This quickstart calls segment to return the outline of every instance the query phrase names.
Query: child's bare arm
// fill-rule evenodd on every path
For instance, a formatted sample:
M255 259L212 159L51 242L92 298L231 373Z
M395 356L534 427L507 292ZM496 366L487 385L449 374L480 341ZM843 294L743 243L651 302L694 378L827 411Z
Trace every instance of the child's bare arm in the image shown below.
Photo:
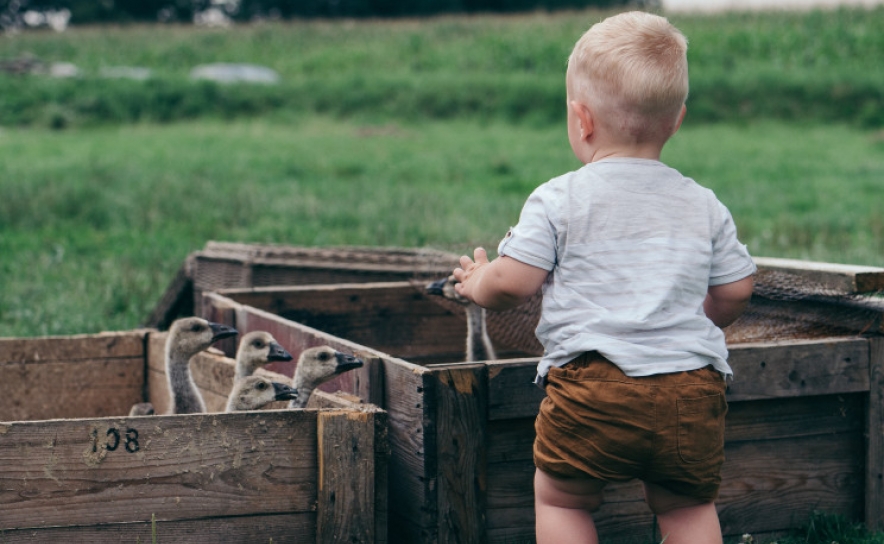
M457 292L480 306L495 310L504 310L520 305L541 288L548 275L547 271L504 256L489 262L485 250L478 247L474 252L474 261L464 255L460 260L461 268L454 269L454 276L460 282L454 286Z
M751 297L754 286L753 276L749 276L735 282L709 287L704 304L704 310L707 316L717 327L725 327L731 324L743 313Z

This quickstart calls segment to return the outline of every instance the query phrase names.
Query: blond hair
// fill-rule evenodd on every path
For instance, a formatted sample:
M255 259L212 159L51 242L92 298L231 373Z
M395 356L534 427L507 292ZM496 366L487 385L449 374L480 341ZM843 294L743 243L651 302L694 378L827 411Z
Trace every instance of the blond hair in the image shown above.
M643 12L633 11L612 16L592 26L577 42L569 58L567 85L570 99L588 104L601 121L631 141L642 142L662 138L664 142L674 131L688 92L687 40L684 35L663 17Z

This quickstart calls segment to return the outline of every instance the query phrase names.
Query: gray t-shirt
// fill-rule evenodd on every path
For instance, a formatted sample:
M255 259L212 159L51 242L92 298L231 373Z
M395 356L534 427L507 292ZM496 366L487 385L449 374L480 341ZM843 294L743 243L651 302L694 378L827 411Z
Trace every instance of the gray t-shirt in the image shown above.
M542 384L550 366L561 366L587 351L596 350L617 365L629 377L699 369L711 364L725 375L731 375L723 332L704 314L703 304L709 286L734 282L755 273L756 267L745 247L738 241L732 216L712 192L657 160L616 158L590 163L578 170L553 179L537 188L524 205L518 224L509 231L498 247L498 253L551 272L543 288L542 314L536 333L545 351L538 367L538 384Z

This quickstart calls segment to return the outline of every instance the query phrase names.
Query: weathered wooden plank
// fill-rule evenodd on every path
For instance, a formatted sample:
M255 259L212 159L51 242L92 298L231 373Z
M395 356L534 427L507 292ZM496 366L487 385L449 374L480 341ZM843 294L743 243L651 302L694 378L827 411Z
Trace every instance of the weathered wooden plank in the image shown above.
M376 437L373 413L348 411L322 411L318 416L319 479L317 535L316 542L333 544L341 542L374 542L376 532L375 521L375 487Z
M751 441L795 438L836 433L861 433L864 417L866 395L859 393L847 394L729 402L725 431L725 442Z
M723 482L718 504L720 520L725 534L737 535L747 531L747 520L751 520L751 532L767 532L799 527L806 523L811 512L818 511L842 515L849 519L861 519L863 512L863 495L857 491L862 489L865 472L863 466L864 451L862 436L858 433L844 434L843 433L779 440L731 442L726 445L726 460L722 473Z
M446 369L438 369L433 372L436 379L436 427L438 464L439 522L439 539L444 542L482 543L485 539L486 498L486 464L487 382L484 364L475 364Z
M760 270L781 271L796 275L808 280L822 287L836 291L841 294L856 294L884 290L884 268L854 265L814 262L810 261L776 258L767 258L757 257L753 259Z
M437 476L438 466L435 409L437 404L435 378L426 370L397 359L383 358L384 367L385 409L388 414L388 435L391 451L389 466L390 542L429 543L438 541L438 510Z
M281 317L401 358L444 353L462 359L466 335L465 319L454 316L446 309L431 301L415 286L408 282L388 282L361 284L333 284L329 285L222 290L218 294L247 306L263 309Z
M361 272L387 272L387 277L396 276L407 278L448 273L457 265L458 255L443 251L429 248L340 246L326 247L316 247L264 244L247 244L232 242L208 241L203 251L193 254L213 258L225 258L246 263L264 263L288 266L292 268L317 268L333 272L341 270L351 270ZM286 285L278 282L270 285Z
M767 344L747 344L732 346L730 350L729 363L733 369L735 378L729 385L728 400L743 400L795 396L806 396L869 391L869 353L868 340L861 338L833 338L822 340L782 342Z
M99 524L104 522L143 521L144 516L154 512L159 520L178 520L210 517L310 511L314 506L317 486L316 413L307 411L268 411L236 414L228 414L63 420L0 424L0 529Z
M269 515L211 518L194 520L150 522L150 513L141 512L146 521L85 526L55 527L24 529L5 529L2 534L2 543L7 544L32 544L36 542L87 542L91 544L118 544L122 542L133 542L151 543L155 533L157 542L165 544L216 544L222 541L226 544L251 544L258 543L298 544L315 541L316 529L316 512L303 512Z
M533 417L537 415L540 403L545 396L545 392L534 384L538 359L533 357L525 359L512 359L487 362L488 372L488 416L490 420L526 417Z
M144 357L144 339L149 329L131 331L109 332L88 335L56 336L29 338L0 338L0 366L8 364L18 365L24 363L66 362L81 360L91 360L105 358L133 358Z
M144 357L132 358L107 358L91 360L10 364L0 366L0 421L8 421L84 417L101 417L127 414L133 403L141 402L143 398L144 372Z
M868 391L868 343L863 338L849 338L793 342L736 345L730 348L730 362L736 378L730 383L727 398L731 401L805 395L818 395ZM537 359L518 359L488 362L489 386L488 390L489 420L535 416L545 393L533 384L536 370Z
M884 530L884 338L876 337L870 340L870 388L866 406L867 412L866 447L865 504L865 519L867 527L874 531Z

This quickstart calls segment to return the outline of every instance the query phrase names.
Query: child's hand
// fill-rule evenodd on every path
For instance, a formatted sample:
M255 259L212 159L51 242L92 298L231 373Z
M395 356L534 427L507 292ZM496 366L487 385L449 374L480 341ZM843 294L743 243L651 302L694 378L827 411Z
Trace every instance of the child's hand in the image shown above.
M474 302L472 294L473 283L470 282L477 270L489 263L487 253L483 248L479 247L474 250L474 257L475 261L466 256L460 257L460 267L455 269L453 273L457 282L454 287L458 294Z

